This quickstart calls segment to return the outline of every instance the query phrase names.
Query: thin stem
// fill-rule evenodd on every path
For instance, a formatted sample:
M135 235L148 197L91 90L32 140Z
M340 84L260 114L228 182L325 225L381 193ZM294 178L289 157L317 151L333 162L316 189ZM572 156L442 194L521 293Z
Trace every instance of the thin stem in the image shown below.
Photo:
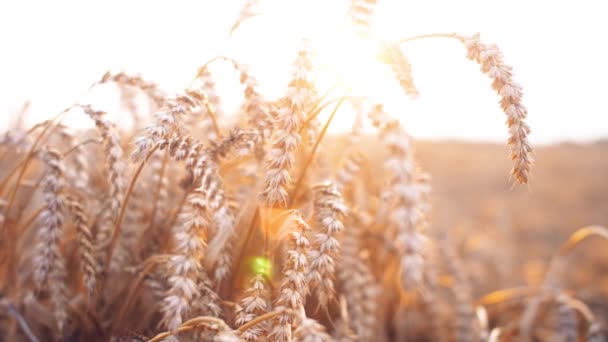
M234 66L238 65L238 63L233 59L229 57L223 56L217 56L208 61L204 64L198 69L197 73L191 82L188 88L192 88L192 87L197 79L201 76L203 72L207 69L208 65L218 60L225 60L230 61Z
M74 151L78 149L78 148L91 143L95 144L99 144L102 142L98 139L93 139L95 138L91 139L88 139L81 142L73 146L67 150L62 153L64 157L66 157Z
M9 171L5 177L0 185L0 194L2 193L5 187L9 182L10 180L19 169L23 166L27 159L28 158L23 158L20 162L16 164L14 168Z
M508 300L528 297L537 294L540 290L539 288L526 286L522 286L520 287L508 288L495 291L487 294L480 298L475 301L476 305L489 305L502 303Z
M176 334L177 333L192 330L202 326L210 327L216 331L219 325L220 331L231 330L229 326L222 320L218 318L209 316L200 316L187 321L182 324L174 331L170 331L161 333L152 338L147 342L159 342L168 337Z
M140 164L138 168L132 178L122 204L119 215L115 223L113 230L109 247L107 254L105 267L109 267L110 262L112 257L113 251L116 245L121 228L121 224L125 214L128 203L137 179L151 155L159 148L158 144L151 149L146 157Z
M149 342L159 342L177 333L193 330L193 329L198 328L195 326L183 326L178 328L175 332L165 332L158 334L148 341Z
M303 123L301 127L299 132L302 133L309 123L317 117L321 112L324 109L331 104L338 101L343 102L341 101L348 100L358 100L365 99L364 97L348 96L341 96L343 97L334 98L319 106L313 108L313 109L307 117L305 121Z
M342 104L346 99L342 97L338 102L330 116L326 122L315 143L304 165L297 181L294 188L292 195L290 198L289 208L293 205L293 201L296 196L305 176L307 170L310 165L319 146L325 135L330 124L338 110Z
M144 267L138 276L132 284L126 300L118 312L118 319L115 321L118 326L115 328L121 328L120 324L125 322L124 318L129 309L136 297L136 294L140 288L145 278L155 267L168 260L169 256L165 255L154 255L146 260L144 263Z
M218 303L221 305L232 310L234 310L237 306L237 304L233 302L225 300L222 300Z
M204 323L213 324L221 326L225 328L229 328L227 325L223 320L216 317L208 316L200 316L191 319L181 324L183 325L180 326L195 326Z
M216 113L212 105L209 101L207 97L205 99L205 105L207 109L208 114L212 122L215 132L218 137L222 137L222 135L218 122L217 118Z
M324 99L336 89L340 86L339 85L338 82L331 87L321 96L320 96L311 108L312 109L314 110L315 109L321 104Z
M27 338L29 342L38 342L39 340L34 334L30 328L27 322L21 314L13 304L3 299L3 306L5 306L8 313L18 324L24 334Z
M575 246L584 240L590 237L594 236L598 236L608 240L608 228L597 225L593 226L587 226L580 229L573 233L569 238L560 248L556 256L563 256L570 252Z
M434 33L432 34L424 34L410 37L397 41L397 44L400 44L416 40L428 38L453 38L457 39L462 40L461 36L455 33Z
M290 310L276 310L278 311L273 311L257 317L254 319L244 324L237 329L238 332L242 334L242 333L246 331L252 327L262 322L273 318L279 315L286 313L288 311L292 311Z
M254 13L254 14L241 18L234 23L229 32L229 37L233 37L232 36L235 30L242 25L241 24L245 21L258 16L262 14L260 13Z
M13 232L13 236L11 241L16 241L21 235L25 230L28 227L34 222L40 213L44 210L45 206L42 206L36 210L26 221L26 222L21 225ZM28 201L18 209L16 217L17 222L21 221L21 217L24 211L32 201ZM39 176L37 182L29 185L31 188L33 194L37 190L44 179L44 176ZM20 187L26 186L26 182L22 182L19 186Z
M45 211L46 206L43 205L33 212L27 220L16 229L17 235L17 239L19 236L19 234L26 230L35 220L41 213L44 209Z
M559 274L562 269L562 258L566 256L573 248L577 246L583 241L590 237L595 236L601 237L608 240L608 228L598 225L593 226L587 226L579 229L572 234L568 239L568 240L561 245L558 251L552 258L547 269L543 283L543 287L547 288L553 285L556 280L559 276Z

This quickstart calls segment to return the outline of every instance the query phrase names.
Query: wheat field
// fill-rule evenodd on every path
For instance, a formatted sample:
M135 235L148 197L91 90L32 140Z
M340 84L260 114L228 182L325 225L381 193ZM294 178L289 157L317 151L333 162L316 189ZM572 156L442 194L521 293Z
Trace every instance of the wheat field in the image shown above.
M465 57L485 74L498 99L497 112L503 111L509 138L506 145L415 141L399 117L373 98L355 93L342 81L327 89L315 84L320 69L315 42L303 37L294 53L290 79L280 99L265 98L255 75L246 64L224 55L202 64L181 93L168 94L160 83L126 72L109 72L92 81L88 93L112 86L130 125L115 123L102 106L77 101L33 126L25 127L16 112L14 123L0 138L0 341L345 341L606 341L604 327L608 314L608 269L602 245L608 237L607 191L607 144L531 147L522 87L498 46L478 34L432 33L391 41L373 41L368 30L377 0L353 0L346 17L356 41L373 50L374 60L392 76L385 81L401 88L403 96L414 101L419 94L403 44L421 39L443 39L460 43ZM216 88L212 65L229 66L243 93L230 107ZM347 134L328 134L328 128L337 116L347 116L352 127ZM231 30L235 31L255 15L256 0L249 0ZM74 128L65 121L68 114L88 120L94 129Z

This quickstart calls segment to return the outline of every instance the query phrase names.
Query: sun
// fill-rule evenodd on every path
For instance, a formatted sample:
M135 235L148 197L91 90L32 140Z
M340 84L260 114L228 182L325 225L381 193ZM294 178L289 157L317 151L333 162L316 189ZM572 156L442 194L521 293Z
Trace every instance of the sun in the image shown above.
M381 96L386 93L386 76L390 77L386 66L381 60L382 45L379 39L357 35L354 31L345 28L326 34L313 41L315 49L315 62L318 67L318 79L322 86L332 82L343 90L349 95L356 96L365 96L373 99Z
M395 100L390 89L399 88L388 66L379 58L385 39L385 32L371 29L363 35L359 26L348 16L343 15L348 12L347 3L314 0L305 2L277 2L275 6L259 8L258 15L250 17L249 21L244 21L234 35L234 43L241 42L245 49L240 51L244 58L250 60L265 71L268 76L269 92L279 97L286 77L279 67L283 61L292 59L298 40L305 39L309 42L315 70L315 84L320 93L338 87L341 95L356 96L364 96L373 100L386 103Z

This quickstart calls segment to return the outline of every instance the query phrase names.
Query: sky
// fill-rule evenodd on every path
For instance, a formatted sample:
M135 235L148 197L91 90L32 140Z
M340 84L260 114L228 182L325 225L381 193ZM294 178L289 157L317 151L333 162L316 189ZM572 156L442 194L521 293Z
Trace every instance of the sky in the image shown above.
M139 74L158 83L169 92L177 92L187 87L199 66L217 55L230 56L250 66L265 94L271 97L280 97L288 80L289 65L300 37L330 41L346 14L350 1L294 0L261 0L259 8L261 14L245 22L231 37L228 33L242 5L242 1L81 1L57 0L51 1L0 1L0 129L4 130L26 100L31 101L29 120L34 122L49 118L75 101L88 101L87 89L108 70ZM480 33L483 41L498 44L524 90L524 103L528 109L532 142L587 141L608 137L608 105L605 99L608 88L608 48L603 43L608 27L602 2L593 0L569 1L485 0L427 1L379 0L373 23L374 35L386 40L395 40L426 33ZM392 79L370 69L365 73L355 72L362 62L329 43L325 56L340 56L344 68L354 68L352 77L369 89L389 98L391 114L400 117L412 136L422 138L453 138L471 140L506 141L505 117L498 105L498 98L490 88L490 81L474 62L467 60L464 47L456 40L433 38L402 44L403 50L413 66L413 77L421 96L414 100L404 99ZM216 65L211 70L216 76L220 93L227 99L237 99L237 77L226 65ZM353 117L340 114L332 126L333 131L348 130Z

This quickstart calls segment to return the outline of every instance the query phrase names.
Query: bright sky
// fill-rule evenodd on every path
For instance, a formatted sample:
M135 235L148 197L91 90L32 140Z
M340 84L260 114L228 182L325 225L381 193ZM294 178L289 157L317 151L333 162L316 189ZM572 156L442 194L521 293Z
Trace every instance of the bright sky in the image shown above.
M249 20L229 39L228 32L241 6L241 1L124 1L118 0L92 1L22 1L0 1L0 129L6 125L25 100L32 100L31 119L38 121L53 115L80 97L90 85L108 70L138 73L170 91L178 91L188 86L198 66L217 55L227 55L249 65L269 96L280 96L287 81L287 72L294 55L293 50L301 33L315 37L326 36L345 16L350 1L302 0L261 0L262 15ZM605 99L608 88L608 49L604 43L608 29L603 2L594 0L568 1L490 0L426 1L380 0L373 29L378 36L395 40L424 33L451 32L466 34L480 32L484 41L497 43L504 53L506 62L514 67L516 81L523 86L533 141L542 143L566 140L585 141L608 136L608 105ZM413 75L421 96L413 101L395 101L392 114L402 117L410 132L416 137L457 138L503 141L507 138L504 115L497 104L498 98L489 87L490 81L478 71L478 66L465 58L465 50L459 42L446 38L406 43L403 47L414 68ZM237 76L217 66L219 89L231 98ZM386 86L374 84L373 88L392 95L394 84L389 81ZM337 130L349 127L351 118L343 117L334 123Z

